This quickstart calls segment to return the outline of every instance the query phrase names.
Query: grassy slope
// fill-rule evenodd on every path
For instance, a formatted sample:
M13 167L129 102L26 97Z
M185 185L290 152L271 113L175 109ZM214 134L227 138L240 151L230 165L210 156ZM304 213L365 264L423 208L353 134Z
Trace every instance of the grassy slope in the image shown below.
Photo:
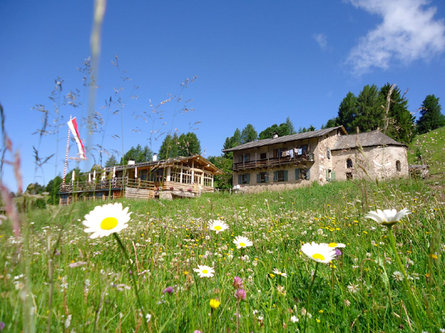
M314 318L308 324L310 331L348 331L352 325L358 331L392 331L408 326L402 304L409 304L401 284L392 276L398 269L389 249L385 231L363 217L371 208L408 208L413 212L408 221L396 228L399 252L414 262L407 271L416 278L413 282L418 290L424 290L423 296L430 307L431 318L422 315L421 325L434 331L445 326L440 314L445 304L437 297L443 282L442 272L444 241L442 232L444 221L442 199L422 181L396 180L389 182L343 182L279 192L240 195L208 194L194 200L150 201L123 200L132 213L132 222L120 235L128 248L133 253L132 241L137 245L140 270L150 269L151 277L138 276L143 302L152 316L152 330L191 332L195 329L217 332L237 330L234 315L236 307L231 281L236 274L244 280L248 296L241 308L240 332L294 331L303 328L303 317L293 309L306 306L308 284L314 264L299 251L302 242L345 242L347 246L336 270L322 264L317 275L311 307ZM130 285L122 255L112 238L90 240L79 221L98 203L88 202L65 207L57 214L48 210L35 210L29 214L28 221L32 221L30 246L31 274L34 295L38 301L35 328L40 332L46 328L48 308L47 246L61 236L54 263L55 272L52 331L62 331L67 313L73 314L71 326L76 331L113 331L122 325L122 330L133 330L136 324L135 300L131 291L119 291L109 285L122 283ZM0 256L2 300L0 304L0 319L7 323L9 329L19 331L22 327L17 287L22 268L10 260L17 251L6 223L0 226L2 252ZM207 221L220 217L230 225L229 231L217 236L207 230ZM199 279L192 271L200 264L215 266L215 278ZM243 251L237 250L232 242L235 235L247 235L255 245ZM223 304L209 320L209 301L212 297L219 299ZM274 267L287 273L289 278L270 277ZM173 284L177 291L173 296L162 295L162 289ZM69 268L69 263L85 261L86 265L79 268ZM86 277L92 283L87 296L83 287ZM94 318L107 291L99 319ZM67 278L68 289L64 292L60 284ZM300 323L290 322L291 315L298 315ZM439 260L431 260L431 253L438 253ZM242 254L247 254L250 259L241 261ZM348 286L360 291L350 292ZM264 317L264 324L257 318Z
M428 164L430 168L430 175L444 174L445 170L445 126L435 130L415 137L409 148L408 155L409 164L420 164L421 162L417 159L418 151L422 156L423 163Z

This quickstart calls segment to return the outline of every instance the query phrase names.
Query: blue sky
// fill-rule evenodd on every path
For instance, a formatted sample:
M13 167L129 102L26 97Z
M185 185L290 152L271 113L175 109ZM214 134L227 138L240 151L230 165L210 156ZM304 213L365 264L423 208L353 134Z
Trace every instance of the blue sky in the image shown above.
M432 94L445 99L445 2L438 0L367 0L297 1L293 0L265 1L174 1L108 1L102 31L102 46L100 58L96 109L105 119L104 132L88 137L85 125L81 125L80 131L83 141L93 145L102 143L106 151L120 154L136 144L147 145L157 152L165 133L195 131L200 140L204 156L220 155L225 138L232 135L235 129L251 123L258 132L275 123L280 124L289 116L296 128L312 125L318 128L337 113L339 104L349 91L358 94L365 84L395 83L407 96L410 111L416 114L425 96ZM5 111L7 132L22 158L22 170L25 186L31 182L46 183L56 175L63 173L67 126L59 127L59 134L44 136L39 144L39 137L33 133L41 127L42 114L32 107L42 103L54 116L54 103L48 98L58 77L63 78L62 95L78 89L80 107L74 108L59 102L63 124L71 114L80 118L87 115L88 90L82 85L82 74L77 70L90 54L89 40L92 27L93 2L68 0L37 1L1 0L0 5L0 46L0 101ZM116 115L103 106L106 99L116 96L116 88L123 104ZM41 157L57 154L41 169L35 170L32 146L38 148ZM151 113L150 100L155 106L171 96L182 97L180 102L173 100L161 106L162 115ZM4 167L4 182L15 191L15 185L10 168ZM84 170L90 168L95 159L91 158L79 165ZM195 80L183 88L180 82L196 76ZM119 70L111 61L117 56L119 60ZM73 142L69 155L77 154ZM70 161L70 168L77 166L75 161ZM191 111L181 111L185 104Z

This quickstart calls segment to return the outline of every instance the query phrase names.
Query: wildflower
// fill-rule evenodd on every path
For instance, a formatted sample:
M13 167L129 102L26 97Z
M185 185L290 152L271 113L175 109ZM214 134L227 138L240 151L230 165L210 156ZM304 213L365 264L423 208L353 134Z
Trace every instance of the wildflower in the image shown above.
M346 247L346 245L342 243L338 243L332 242L328 244L329 247L334 248L342 248Z
M244 289L237 289L235 293L235 297L236 297L238 301L245 300L246 296L246 293Z
M310 243L306 243L301 247L301 251L314 261L324 263L328 263L334 259L336 254L335 248L330 248L327 244L321 243L323 244L318 244L314 242Z
M215 231L217 234L223 231L228 229L229 227L226 223L220 220L213 220L209 222L209 229Z
M145 317L146 319L147 324L149 322L150 322L152 315L148 313L147 313Z
M292 317L291 315L290 321L293 323L295 323L299 321L300 320L296 317L298 316L293 315Z
M377 209L377 211L370 211L365 217L373 220L383 225L390 227L404 217L411 213L408 209L405 208L400 211L398 213L396 209L391 209L383 210Z
M166 293L171 294L173 293L174 289L172 286L170 286L166 288L161 292L164 294Z
M274 274L284 277L287 277L287 274L278 270L276 267L273 271Z
M211 299L209 303L211 308L213 309L217 309L220 306L221 302L219 300L215 299Z
M243 288L243 282L241 278L237 276L235 276L233 280L233 287L237 289L239 289Z
M198 265L198 267L197 269L193 269L197 274L198 272L199 277L203 278L204 277L213 277L214 275L214 269L211 267L203 265Z
M6 324L2 321L0 321L0 331L1 331L5 328Z
M348 291L351 293L355 293L359 290L358 285L353 284L349 284L347 287Z
M397 281L401 281L405 278L404 277L402 273L398 271L394 271L393 274L394 279Z
M68 329L70 327L72 316L73 315L69 314L66 319L64 325L65 325L65 329Z
M94 238L107 236L113 233L119 232L127 227L127 223L130 219L130 213L128 213L128 206L124 210L121 203L116 203L114 204L106 204L101 206L97 206L89 213L85 217L83 224L86 228L84 231L88 233L92 233L89 238L95 239Z
M248 247L252 246L253 245L252 241L251 241L246 237L242 236L238 236L234 239L233 243L237 246L237 249Z

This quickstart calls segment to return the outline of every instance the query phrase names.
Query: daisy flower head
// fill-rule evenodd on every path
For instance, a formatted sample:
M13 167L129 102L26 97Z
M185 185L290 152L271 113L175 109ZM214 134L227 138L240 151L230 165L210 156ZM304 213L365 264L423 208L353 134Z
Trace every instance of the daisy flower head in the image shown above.
M237 246L237 249L248 247L252 246L253 244L252 240L251 242L247 237L242 236L238 236L234 239L233 243Z
M99 237L109 236L110 234L119 232L127 227L127 223L130 219L130 213L128 211L128 207L124 208L121 203L115 203L113 204L106 204L101 206L97 206L85 216L84 222L82 222L85 227L84 231L88 233L92 233L89 237L93 239Z
M326 263L326 264L332 261L336 257L336 253L335 248L327 246L329 245L324 243L319 244L314 242L311 243L306 243L301 247L301 251L306 255L313 260L317 262Z
M389 227L396 223L401 219L411 213L408 209L405 208L400 211L398 213L396 209L389 209L383 210L377 209L377 211L370 211L365 217L373 220L381 224Z
M282 272L276 268L273 270L273 273L279 276L286 277L287 277L287 274L284 272Z
M229 227L224 221L218 220L211 220L209 223L209 229L215 231L217 234L223 231L228 229Z
M209 278L214 276L214 271L213 267L202 265L198 265L198 268L194 269L194 271L200 276L198 277L205 278L203 277Z

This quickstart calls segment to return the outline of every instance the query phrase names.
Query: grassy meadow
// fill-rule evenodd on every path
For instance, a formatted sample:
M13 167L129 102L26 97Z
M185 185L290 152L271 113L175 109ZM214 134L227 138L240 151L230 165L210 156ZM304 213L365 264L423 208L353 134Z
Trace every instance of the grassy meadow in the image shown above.
M82 224L85 215L102 202L82 202L66 207L52 207L45 210L33 210L23 215L20 238L15 237L8 219L0 225L0 323L7 332L31 331L40 332L144 332L293 332L300 331L315 332L342 331L365 332L421 331L436 332L445 330L444 272L444 194L421 181L411 180L397 180L379 183L360 181L332 183L325 186L313 186L279 193L241 194L216 193L204 195L200 198L169 201L120 201L131 213L131 220L119 236L130 257L130 265L113 236L91 239ZM394 254L390 245L387 228L364 217L371 209L408 208L412 212L393 227L398 255ZM300 251L302 244L312 242L335 242L347 244L338 257L329 264L317 263ZM218 234L208 227L210 220L223 220L230 228ZM242 234L254 243L251 247L238 249L232 241ZM194 271L199 265L207 265L214 269L213 277L201 277ZM241 278L246 297L236 297L233 282L236 276ZM145 317L140 311L131 277L135 278ZM398 256L406 272L406 281L397 261Z

